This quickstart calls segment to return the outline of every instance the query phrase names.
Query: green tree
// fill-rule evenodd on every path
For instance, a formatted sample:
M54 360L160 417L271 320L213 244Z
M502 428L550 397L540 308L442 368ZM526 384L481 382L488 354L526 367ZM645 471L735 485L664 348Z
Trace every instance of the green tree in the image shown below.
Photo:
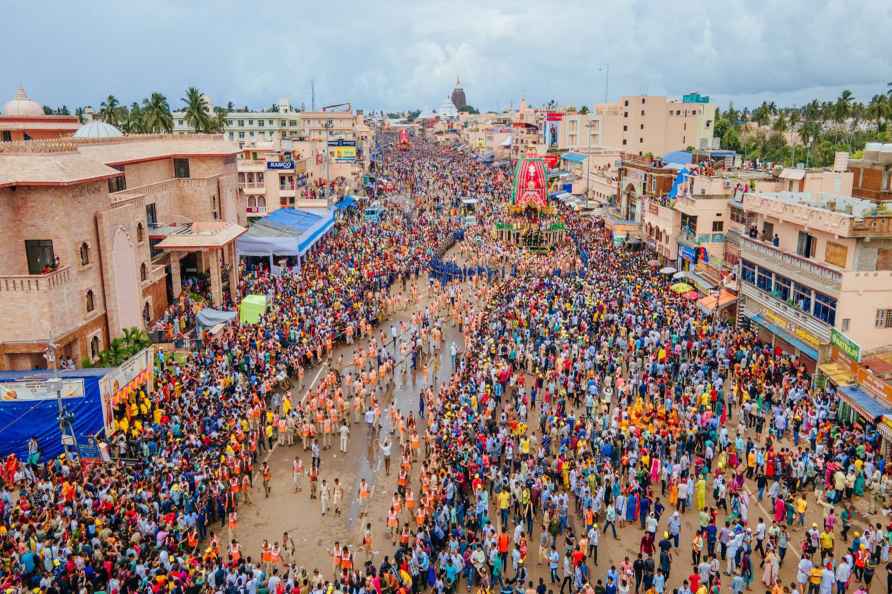
M721 137L721 147L724 149L740 152L742 148L740 137L736 127L729 126Z
M732 123L724 117L719 117L716 121L714 128L714 136L720 139L723 138L728 129L733 127Z
M127 117L122 127L125 132L129 134L145 133L144 115L143 111L138 102L133 102L129 109Z
M583 115L588 114L590 110L589 110L588 106L584 105L580 108L578 113Z
M114 95L109 95L105 100L101 102L100 107L99 115L104 122L115 126L119 125L121 117L120 103Z
M787 131L789 126L786 118L784 112L780 112L774 121L772 125L772 129L776 132L782 134Z
M472 114L478 114L479 112L476 108L470 105L466 105L464 106L458 110L460 112Z
M143 125L146 132L154 133L165 132L171 132L173 128L173 119L167 99L162 93L154 92L149 98L144 100L142 109L143 113Z
M189 87L186 91L186 96L180 100L186 104L184 111L186 123L190 125L194 131L200 133L209 132L211 127L211 116L209 113L208 104L206 99L199 89L195 87Z
M767 139L762 149L763 157L765 160L778 163L785 163L788 154L786 141L781 133L775 131Z
M877 94L872 97L866 108L866 117L874 122L878 133L883 131L885 127L885 121L889 114L890 106L890 98L881 94Z
M845 88L836 101L833 108L833 118L837 123L841 123L849 117L853 100L853 92Z

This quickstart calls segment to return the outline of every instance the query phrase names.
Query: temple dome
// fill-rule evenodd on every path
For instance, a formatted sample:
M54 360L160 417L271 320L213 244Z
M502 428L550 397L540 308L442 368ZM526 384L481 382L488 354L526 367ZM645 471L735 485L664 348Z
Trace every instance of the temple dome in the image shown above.
M29 98L23 88L19 87L16 92L15 97L11 100L5 103L3 111L3 115L10 116L44 116L43 106Z
M123 136L123 133L116 127L103 121L95 120L82 125L74 134L74 138L110 138Z

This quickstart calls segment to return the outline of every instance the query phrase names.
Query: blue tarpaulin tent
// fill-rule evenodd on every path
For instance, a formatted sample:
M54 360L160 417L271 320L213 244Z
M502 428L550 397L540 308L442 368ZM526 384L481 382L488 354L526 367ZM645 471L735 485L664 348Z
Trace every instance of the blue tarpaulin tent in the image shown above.
M40 387L47 380L53 377L53 372L45 370L0 371L0 384L4 396L0 401L0 456L4 457L12 452L22 460L27 459L27 442L33 435L37 438L42 454L42 462L59 455L63 451L58 420L58 407L55 395ZM73 429L79 444L86 444L89 438L103 431L104 426L100 388L100 379L110 370L106 369L80 369L58 372L64 383L71 380L83 383L83 396L63 397L63 403L67 411L73 415Z
M312 209L302 210L290 208L281 208L254 223L237 241L237 250L240 257L247 256L268 257L272 266L273 256L303 256L334 224L333 210L324 209Z

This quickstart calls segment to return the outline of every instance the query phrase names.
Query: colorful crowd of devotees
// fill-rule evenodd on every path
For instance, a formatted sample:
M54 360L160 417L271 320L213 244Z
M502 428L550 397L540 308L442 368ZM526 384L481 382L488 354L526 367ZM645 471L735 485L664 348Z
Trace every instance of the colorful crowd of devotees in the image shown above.
M380 170L408 200L388 202L388 216L376 223L348 215L296 273L272 276L262 269L244 272L241 292L273 295L271 308L258 325L229 325L182 358L158 355L156 389L115 405L114 462L85 464L63 458L6 459L0 503L0 588L5 592L161 592L407 594L411 591L621 594L713 594L758 589L775 594L860 594L885 588L873 578L878 566L889 572L890 527L884 517L890 478L875 430L838 422L835 395L815 388L802 363L667 290L667 280L654 272L648 254L614 248L597 219L561 213L574 240L542 256L499 245L487 231L510 197L508 176L475 161L460 150L419 141L406 153L386 146ZM267 451L300 442L293 468L294 489L318 500L323 513L358 503L362 529L357 541L331 547L332 567L304 568L287 533L258 551L242 551L238 540L221 537L237 527L240 506L264 504L258 494L272 489ZM340 445L357 423L379 441L385 473L399 476L386 515L387 541L373 544L368 485L320 481L321 450ZM427 265L455 228L454 200L466 194L483 198L477 223L451 253L489 274L441 284L425 280ZM420 391L417 411L400 411L386 402L399 367L437 365L444 348L450 353L449 379ZM633 553L618 564L605 562L619 531ZM430 300L397 328L386 323L393 313L417 305L423 291ZM330 361L335 344L359 341L350 361ZM170 308L178 329L189 325L190 307L184 301ZM461 329L465 347L445 344L446 325ZM304 374L328 359L320 380L308 387Z

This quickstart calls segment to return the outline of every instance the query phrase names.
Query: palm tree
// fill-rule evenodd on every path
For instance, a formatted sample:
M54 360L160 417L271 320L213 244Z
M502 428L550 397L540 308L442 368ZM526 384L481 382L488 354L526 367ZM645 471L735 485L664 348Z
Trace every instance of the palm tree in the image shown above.
M144 100L142 109L143 115L143 126L145 131L150 133L167 132L171 132L173 128L173 120L168 102L165 96L161 93L155 92L149 98Z
M127 351L128 351L127 358L137 353L151 344L151 340L143 329L136 327L124 328L122 337Z
M875 122L877 132L881 131L883 120L887 110L886 97L883 95L877 94L872 97L866 108L866 116Z
M137 102L133 102L130 107L126 121L123 124L124 131L130 134L145 133L145 128L143 119L144 115L142 110Z
M854 97L852 91L845 89L837 100L833 110L833 119L838 123L842 123L850 115L851 107Z
M117 98L110 94L105 100L101 102L99 116L107 123L113 125L118 125L120 118L120 104Z
M201 92L195 87L189 87L186 91L186 97L181 99L186 105L184 110L186 123L190 125L195 132L208 132L211 125L211 117L208 111L208 106L207 101Z

